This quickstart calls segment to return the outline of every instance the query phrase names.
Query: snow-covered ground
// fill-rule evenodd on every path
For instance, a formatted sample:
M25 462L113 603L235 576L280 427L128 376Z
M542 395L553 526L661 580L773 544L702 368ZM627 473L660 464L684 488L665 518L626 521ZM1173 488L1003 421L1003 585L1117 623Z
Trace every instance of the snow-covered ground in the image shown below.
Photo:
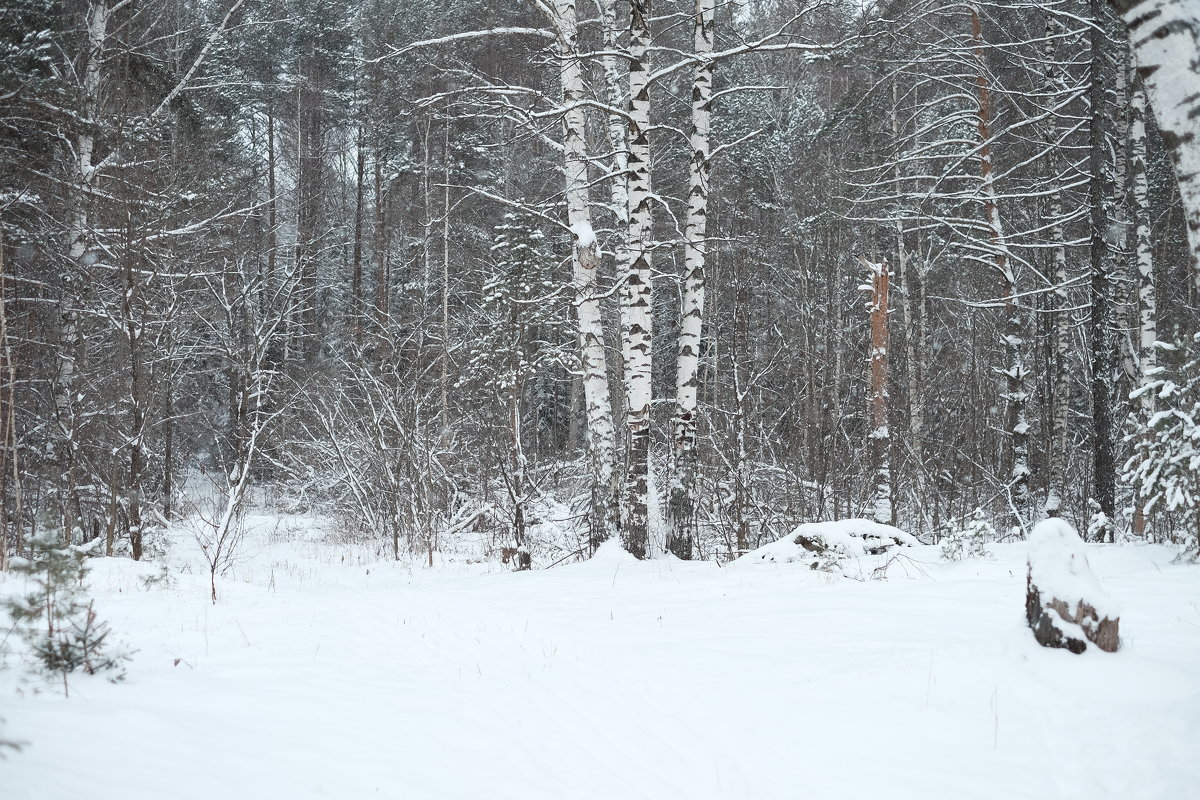
M0 762L0 798L7 800L96 800L364 798L1005 798L1196 798L1200 790L1200 568L1171 565L1167 548L1131 545L1089 548L1088 558L1108 593L1122 606L1123 651L1077 655L1038 648L1024 623L1024 545L994 546L994 560L941 564L934 547L916 547L892 564L887 581L838 579L797 564L638 563L609 550L587 563L519 574L478 562L429 569L378 559L372 548L328 542L316 527L260 520L243 546L244 560L220 584L221 602L209 603L206 572L183 538L168 555L174 586L143 584L158 568L115 559L95 561L92 582L98 611L137 652L124 684L76 676L69 696L21 677L13 658L0 676L2 735L28 743Z

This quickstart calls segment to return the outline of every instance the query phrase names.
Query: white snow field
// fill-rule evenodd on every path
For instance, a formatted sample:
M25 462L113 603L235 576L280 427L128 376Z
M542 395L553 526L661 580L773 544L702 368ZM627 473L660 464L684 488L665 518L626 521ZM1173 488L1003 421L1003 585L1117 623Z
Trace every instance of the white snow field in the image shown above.
M1173 551L1155 546L1088 547L1088 558L1104 588L1122 608L1123 649L1117 654L1042 649L1024 625L1024 544L993 546L994 559L941 564L935 547L913 547L892 561L886 580L836 578L798 563L716 564L657 560L637 563L610 546L588 563L515 574L481 563L426 568L390 562L369 548L324 541L318 526L256 520L239 565L219 584L220 603L209 603L207 577L181 537L167 558L176 581L170 587L142 585L159 568L116 559L96 560L91 578L97 610L137 652L124 683L74 676L69 698L58 687L24 678L14 655L0 677L3 736L27 743L0 761L2 800L295 800L299 798L748 798L954 798L1172 798L1200 798L1200 569L1170 564Z

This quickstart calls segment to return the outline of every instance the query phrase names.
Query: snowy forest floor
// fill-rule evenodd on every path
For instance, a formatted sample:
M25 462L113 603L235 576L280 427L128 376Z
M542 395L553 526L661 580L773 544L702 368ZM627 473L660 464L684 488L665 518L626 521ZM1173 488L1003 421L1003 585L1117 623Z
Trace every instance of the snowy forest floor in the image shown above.
M174 585L144 585L160 568L121 559L96 559L90 580L98 611L136 652L124 683L75 676L69 698L52 685L26 679L14 656L0 675L2 734L26 744L0 761L0 797L10 800L213 798L923 798L1200 798L1200 569L1170 564L1174 551L1156 546L1091 547L1091 564L1122 612L1123 651L1074 655L1038 647L1023 622L1024 545L994 545L992 560L942 564L934 547L912 548L882 580L859 582L812 572L799 564L753 565L631 560L608 548L586 563L518 574L481 562L425 568L386 560L371 548L335 542L314 525L259 519L241 549L243 560L219 583L220 603L209 603L207 569L182 532L166 558Z

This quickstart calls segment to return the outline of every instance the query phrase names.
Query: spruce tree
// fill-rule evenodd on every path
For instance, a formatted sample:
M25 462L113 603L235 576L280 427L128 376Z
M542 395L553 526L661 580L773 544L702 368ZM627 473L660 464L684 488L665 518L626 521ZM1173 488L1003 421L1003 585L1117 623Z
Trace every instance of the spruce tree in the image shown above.
M1154 519L1155 512L1172 514L1183 526L1184 558L1195 561L1200 557L1198 542L1200 527L1200 353L1193 349L1177 348L1176 368L1165 367L1161 377L1134 392L1131 400L1150 392L1154 400L1153 404L1139 404L1130 418L1130 430L1126 440L1133 442L1133 454L1124 466L1125 478L1135 490L1136 502L1141 503L1147 518ZM1200 345L1200 333L1193 340Z
M13 620L14 629L25 643L37 669L48 675L61 677L65 692L69 693L67 678L69 673L80 670L88 674L112 672L111 680L118 681L124 677L124 664L129 654L112 646L110 626L97 618L92 601L82 587L87 570L86 557L98 539L88 545L62 547L54 534L43 533L29 540L29 558L13 558L10 562L11 572L27 577L28 591L3 600L3 605Z

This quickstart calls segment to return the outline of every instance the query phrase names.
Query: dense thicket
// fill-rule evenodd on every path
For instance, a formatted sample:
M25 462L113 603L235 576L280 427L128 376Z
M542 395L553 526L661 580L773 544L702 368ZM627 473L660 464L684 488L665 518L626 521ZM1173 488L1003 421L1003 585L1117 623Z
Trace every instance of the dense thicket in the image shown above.
M1120 478L1128 457L1151 451L1149 393L1126 399L1155 375L1157 340L1188 343L1200 315L1200 285L1173 170L1134 72L1124 27L1102 3L1070 0L1035 5L921 0L881 4L757 2L384 0L13 0L0 9L0 517L8 553L47 527L140 558L201 481L227 498L230 519L253 486L272 489L292 508L329 510L396 553L450 549L468 532L548 561L621 532L630 550L712 558L773 539L801 520L873 515L925 536L982 508L1001 531L1019 534L1048 509L1086 528L1090 499L1119 529L1170 537L1191 518L1158 502L1144 516L1140 494ZM883 263L892 283L886 355L871 340L872 265ZM886 425L871 419L869 361L886 356Z

